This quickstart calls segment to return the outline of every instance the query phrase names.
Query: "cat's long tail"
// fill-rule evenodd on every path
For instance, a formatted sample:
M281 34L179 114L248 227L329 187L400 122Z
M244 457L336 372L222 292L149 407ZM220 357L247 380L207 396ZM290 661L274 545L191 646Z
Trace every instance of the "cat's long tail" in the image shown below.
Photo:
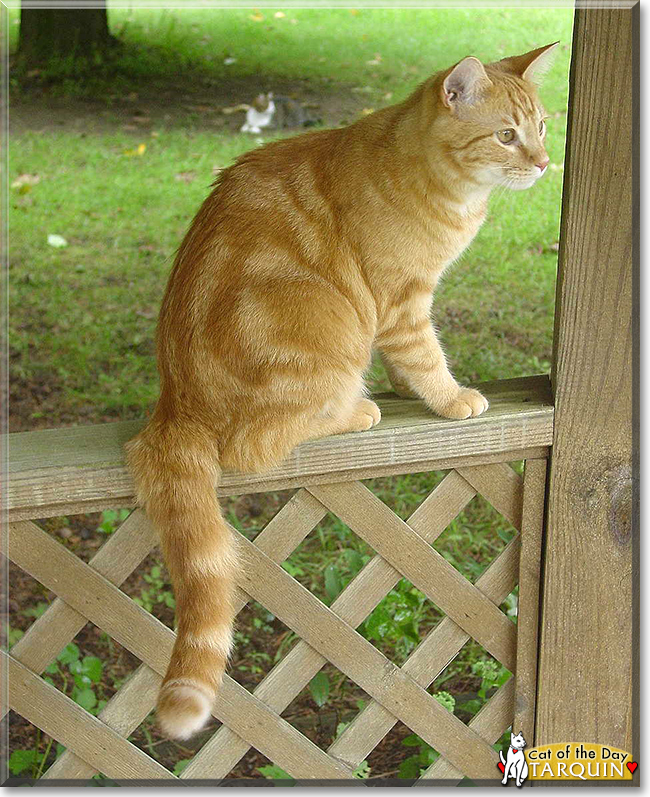
M175 595L177 635L169 666L162 684L157 705L158 722L168 737L185 740L202 727L209 718L211 707L222 679L232 643L234 581L237 565L236 549L232 533L224 521L215 491L219 475L218 454L215 442L206 431L187 422L157 422L154 417L148 426L126 446L128 463L136 484L136 495L159 534L165 561L170 572Z

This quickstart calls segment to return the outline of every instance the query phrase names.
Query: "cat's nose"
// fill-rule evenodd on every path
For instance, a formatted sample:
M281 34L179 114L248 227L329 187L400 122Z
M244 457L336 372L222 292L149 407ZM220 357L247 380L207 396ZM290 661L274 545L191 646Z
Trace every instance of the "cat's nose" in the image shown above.
M545 155L545 157L539 160L535 165L539 168L541 173L543 173L547 167L550 161L549 157Z

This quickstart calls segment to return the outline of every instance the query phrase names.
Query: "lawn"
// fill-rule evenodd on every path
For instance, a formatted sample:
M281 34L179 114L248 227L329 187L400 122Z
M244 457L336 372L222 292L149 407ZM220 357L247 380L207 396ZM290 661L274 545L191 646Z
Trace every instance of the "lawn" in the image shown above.
M158 395L153 343L157 312L175 250L218 169L259 141L236 131L242 117L221 110L250 100L259 87L296 95L330 126L353 120L361 113L401 99L428 75L470 53L489 61L561 39L559 56L541 92L548 114L550 169L537 186L526 192L500 192L491 199L489 218L469 250L448 272L437 294L433 312L455 374L464 383L546 372L550 363L572 16L568 9L261 9L111 10L111 28L126 44L122 73L111 82L99 76L80 85L67 82L49 85L47 75L35 76L26 91L13 82L9 163L10 201L10 308L11 430L144 417ZM329 604L373 553L336 519L328 516L285 565L292 574ZM358 629L400 665L442 614L403 580ZM513 529L484 500L477 497L436 542L436 548L473 582L513 535ZM321 745L329 744L365 697L330 667L324 677L295 700L284 715ZM469 643L430 689L465 721L473 716L505 673L476 643ZM242 618L232 675L251 688L296 641L291 632L255 604ZM131 657L93 629L85 629L49 676L75 696L69 667L87 656L101 660L90 708L96 712L134 665ZM398 727L368 760L370 776L414 775L436 754ZM120 516L108 514L50 520L46 527L75 552L86 557L111 533ZM444 475L436 473L375 480L368 485L405 518ZM125 588L170 625L173 618L173 602L165 574L154 555ZM286 494L244 497L225 504L231 522L252 538L287 498ZM13 573L21 604L11 623L14 642L52 597L28 579ZM58 752L30 726L12 717L12 750L35 751L26 773L37 774ZM150 718L133 740L172 769L193 751L160 741ZM233 773L241 777L274 776L255 755ZM377 364L368 378L373 389L387 389L385 375ZM515 595L505 607L514 615Z

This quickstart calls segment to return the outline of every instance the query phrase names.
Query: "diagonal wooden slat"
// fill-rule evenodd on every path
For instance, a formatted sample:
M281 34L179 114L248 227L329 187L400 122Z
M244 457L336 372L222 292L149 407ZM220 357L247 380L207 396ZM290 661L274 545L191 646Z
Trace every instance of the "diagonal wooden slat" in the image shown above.
M324 516L326 512L323 505L302 488L281 508L256 538L255 544L268 553L275 561L282 562ZM161 678L144 663L128 682L109 701L98 717L126 737L137 728L154 707ZM88 778L95 774L95 769L67 750L48 770L43 777L60 779ZM250 746L234 732L230 731L235 739L248 750ZM238 612L248 600L243 594L237 608Z
M516 530L521 530L523 479L506 462L478 466L460 467L458 471L496 510L512 523Z
M48 608L29 628L24 635L11 649L11 656L20 661L33 671L40 673L54 660L63 647L71 641L87 622L86 618L57 598ZM89 562L89 566L118 586L135 570L156 544L155 534L148 519L142 510L135 510L120 526Z
M96 769L110 777L118 779L147 778L157 779L174 777L170 772L70 699L7 654L2 653L3 668L6 668L9 684L9 701L12 709L70 749L85 760L92 762Z
M403 521L398 517L367 488L358 482L308 488L313 494L400 572L496 658L512 671L515 667L516 629L503 613L440 554L421 538Z
M491 479L487 474L490 466L463 467L464 473L451 472L405 524L360 484L330 485L300 490L257 537L254 544L238 538L245 566L238 608L252 596L304 638L251 694L227 677L213 711L224 724L183 773L183 779L224 777L226 760L239 759L251 745L298 778L348 778L367 752L357 759L359 749L372 750L399 718L443 754L436 764L450 766L451 777L491 778L497 759L480 724L463 725L420 687L429 683L476 631L471 617L454 616L432 593L441 588L428 582L452 577L447 561L433 565L435 577L421 571L432 568L430 544L481 486L486 498L514 524L521 525L521 478L505 464L498 463ZM119 735L128 735L150 711L173 641L173 634L149 615L132 611L128 598L50 537L51 542L71 557L62 563L45 544L47 563L40 568L50 587L62 597L55 602L75 612L84 625L86 617L146 662L103 710L104 727ZM278 566L324 515L329 508L379 552L329 609ZM337 740L325 754L278 716L292 698L287 696L300 691L326 661L331 661L373 697L369 714L362 712L352 724L361 741L355 750ZM449 614L415 651L401 671L353 630L403 575ZM490 571L494 582L514 584L518 543L516 539L474 586L461 576L451 592L470 588L462 598L473 608L480 604L495 628L479 630L481 645L490 631L493 647L502 646L498 658L508 666L514 655L514 635L506 642L507 629L487 605L512 627L487 593ZM47 772L48 777L88 777L98 769L70 750ZM358 504L348 507L346 516L318 493L341 489L356 494ZM512 686L506 685L492 698L476 720L492 707L493 725L511 722L513 710L497 712L499 696ZM72 577L82 595L73 596L65 583L52 587L57 569L63 581ZM424 565L408 562L399 545L419 560L424 556ZM19 553L22 564L33 561L23 546ZM65 634L53 633L57 643L64 639L52 657L66 644ZM109 609L99 623L97 604ZM35 527L20 532L50 536ZM452 508L461 495L468 496L452 514ZM118 618L130 628L121 631Z
M305 642L301 640L290 652L264 679L253 693L280 714L310 681L328 660ZM398 571L379 556L375 556L351 582L332 604L331 609L353 627L358 626L397 583L401 577ZM475 492L457 472L451 471L409 518L409 524L429 542L433 541L449 524L474 496ZM248 746L225 725L206 744L183 772L182 777L199 778L220 778L225 776L248 750Z
M152 709L163 677L143 663L120 688L98 715L98 719L123 737L127 737L138 728ZM68 748L42 775L43 780L54 779L89 779L100 770Z
M481 734L488 742L494 744L511 724L514 711L515 697L515 678L510 678L508 682L497 691L469 723L469 727ZM419 780L413 785L420 786L428 786L430 780L444 780L449 787L463 778L463 773L454 768L444 757L440 757L424 772ZM492 773L486 773L485 778L497 780L499 773L496 762Z
M174 637L173 632L130 600L127 596L33 524L27 521L13 524L22 533L10 535L8 555L17 564L50 589L57 589L61 597L161 675L165 672L171 653ZM324 778L349 778L350 770L330 757L236 682L226 676L212 713L219 719L232 727L252 745L295 777L301 779Z
M402 669L407 672L423 687L428 687L460 650L470 637L447 616L430 632L406 661ZM372 701L360 712L328 749L330 754L356 768L392 728L398 720L376 701ZM517 578L517 569L520 547L520 537L515 537L475 583L491 601L499 605L514 588Z

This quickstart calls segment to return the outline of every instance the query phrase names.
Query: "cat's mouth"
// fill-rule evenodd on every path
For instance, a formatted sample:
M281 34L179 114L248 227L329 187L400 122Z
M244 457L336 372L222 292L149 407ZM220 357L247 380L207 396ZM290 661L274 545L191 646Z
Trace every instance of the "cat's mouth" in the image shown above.
M536 173L530 174L530 173L522 175L519 174L506 177L506 183L508 187L514 190L524 190L531 187L536 183L543 173L536 169Z

